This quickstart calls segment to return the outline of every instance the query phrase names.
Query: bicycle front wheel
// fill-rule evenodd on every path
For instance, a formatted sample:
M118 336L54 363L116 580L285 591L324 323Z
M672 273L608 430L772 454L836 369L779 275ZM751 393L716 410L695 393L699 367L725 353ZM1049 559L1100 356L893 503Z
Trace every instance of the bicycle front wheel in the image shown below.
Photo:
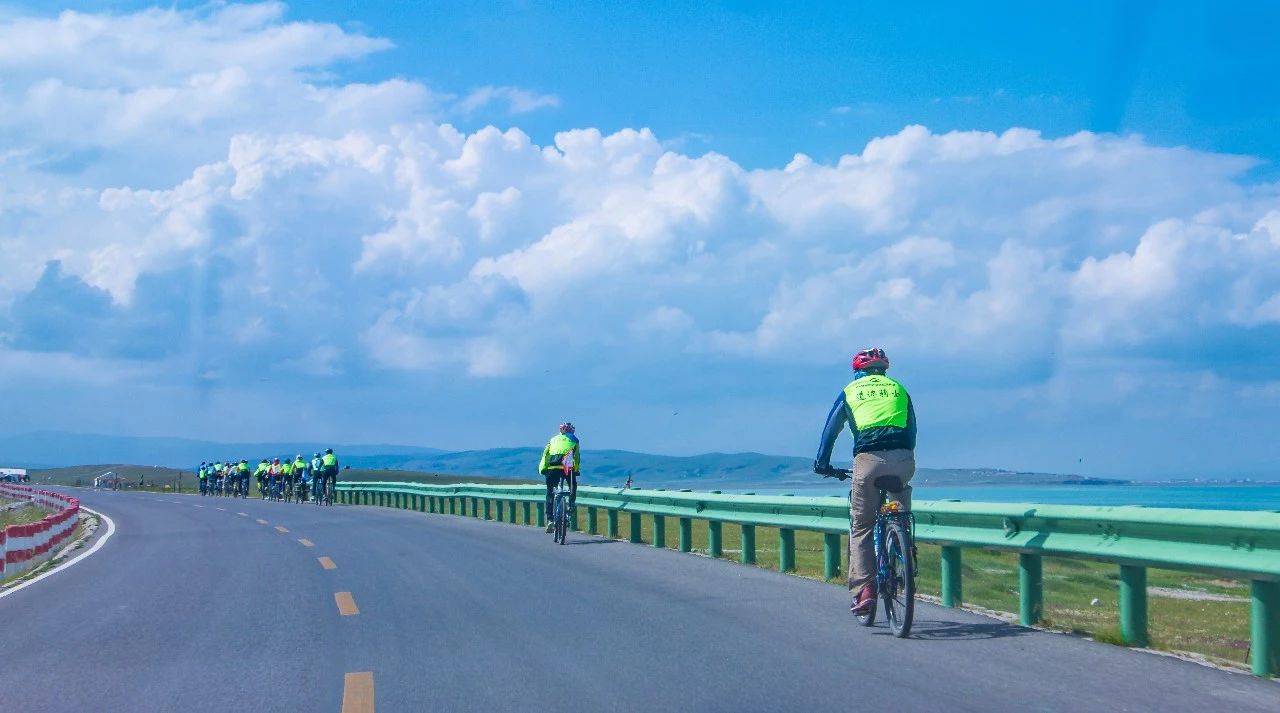
M894 635L900 639L908 636L912 625L914 610L915 580L915 563L912 554L913 544L909 527L902 521L896 519L888 523L886 530L885 546L887 577L882 592L887 617Z

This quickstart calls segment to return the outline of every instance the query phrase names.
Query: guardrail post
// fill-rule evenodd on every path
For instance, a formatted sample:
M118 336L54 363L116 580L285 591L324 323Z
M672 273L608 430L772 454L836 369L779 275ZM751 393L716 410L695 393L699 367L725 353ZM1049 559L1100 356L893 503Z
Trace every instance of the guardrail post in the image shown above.
M486 497L483 501L484 520L492 520L492 514L491 509L492 501Z
M448 498L449 512L450 515L458 515L458 498L455 496L451 496Z
M1119 608L1121 633L1126 645L1144 647L1148 645L1147 588L1147 571L1145 567L1126 565L1120 565L1120 595Z
M522 502L523 525L531 525L531 508L532 506L530 502Z
M592 535L598 534L598 513L596 507L588 507L587 511L588 533Z
M619 526L618 519L618 510L614 509L607 509L606 537L613 539L617 539L618 535Z
M784 572L794 571L795 567L795 530L788 528L780 528L778 541L779 545L779 571Z
M653 536L653 546L656 548L665 548L665 520L664 516L655 514L653 517L653 525L654 529Z
M741 543L740 562L743 564L756 564L756 527L753 525L743 524L741 527Z
M578 509L576 505L570 509L569 518L569 529L573 531L580 531L578 523Z
M637 512L629 513L629 541L632 543L642 543L642 523L641 514Z
M943 545L941 549L941 602L944 607L960 607L963 601L962 590L962 548L954 545Z
M682 518L679 518L679 537L678 544L680 552L690 552L692 548L692 522L691 518Z
M840 571L840 564L841 538L839 533L824 533L824 579L829 580L837 576Z
M1031 626L1039 622L1043 613L1043 582L1042 577L1043 559L1040 555L1019 553L1019 607L1020 623L1024 626ZM1143 594L1145 604L1145 588Z
M427 499L427 495L418 495L417 510L420 512L426 512Z
M1252 673L1256 676L1267 678L1280 674L1280 583L1260 580L1251 580L1251 641Z
M504 501L500 500L496 500L496 520L500 522L505 519L505 506Z
M708 523L709 534L708 545L709 555L714 558L720 558L723 554L722 529L722 522L711 519Z
M516 507L517 503L514 501L510 501L508 505L507 521L511 524L515 524L517 519L516 512Z
M403 509L403 498L402 494L398 492L394 494L394 507L398 509Z
M545 503L541 502L536 503L537 511L537 527L545 527L546 524Z

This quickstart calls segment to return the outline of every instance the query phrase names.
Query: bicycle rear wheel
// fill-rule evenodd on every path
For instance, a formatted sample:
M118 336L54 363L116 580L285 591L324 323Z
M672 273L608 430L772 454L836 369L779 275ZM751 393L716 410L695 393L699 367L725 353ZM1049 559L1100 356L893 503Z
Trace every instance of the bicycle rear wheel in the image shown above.
M885 542L886 567L888 576L881 593L884 601L887 617L894 635L899 638L904 638L909 635L913 620L915 587L915 563L912 554L912 542L910 530L901 519L894 519L887 524Z
M557 496L555 504L554 539L557 543L564 545L567 533L567 505L565 496Z

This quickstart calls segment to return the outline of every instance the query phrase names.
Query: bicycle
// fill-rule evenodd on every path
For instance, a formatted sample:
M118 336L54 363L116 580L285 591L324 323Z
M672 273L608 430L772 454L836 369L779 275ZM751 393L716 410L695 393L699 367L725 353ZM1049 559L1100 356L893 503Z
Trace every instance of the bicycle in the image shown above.
M886 616L895 637L904 639L909 635L913 620L916 588L916 547L914 541L914 515L897 501L889 498L890 493L900 492L903 487L901 480L893 476L881 476L872 481L879 494L879 502L873 532L873 540L876 557L876 596L883 604ZM874 624L877 611L876 598L865 613L856 615L860 624L869 627ZM833 469L831 473L824 473L824 477L836 477L843 481L852 475L849 470Z
M571 491L569 487L569 477L567 473L558 480L554 497L553 542L564 545L569 527L571 501Z

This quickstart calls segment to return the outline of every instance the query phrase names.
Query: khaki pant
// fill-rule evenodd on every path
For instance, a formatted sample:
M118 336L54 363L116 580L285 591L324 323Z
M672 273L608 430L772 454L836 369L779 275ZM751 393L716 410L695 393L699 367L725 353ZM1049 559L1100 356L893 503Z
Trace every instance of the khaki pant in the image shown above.
M900 449L856 454L854 461L854 470L850 494L851 522L849 544L849 589L856 591L866 584L874 582L876 571L873 531L879 505L879 492L873 482L881 476L896 476L904 486L900 492L887 494L890 500L900 502L904 508L909 509L912 489L908 484L916 471L913 450Z

